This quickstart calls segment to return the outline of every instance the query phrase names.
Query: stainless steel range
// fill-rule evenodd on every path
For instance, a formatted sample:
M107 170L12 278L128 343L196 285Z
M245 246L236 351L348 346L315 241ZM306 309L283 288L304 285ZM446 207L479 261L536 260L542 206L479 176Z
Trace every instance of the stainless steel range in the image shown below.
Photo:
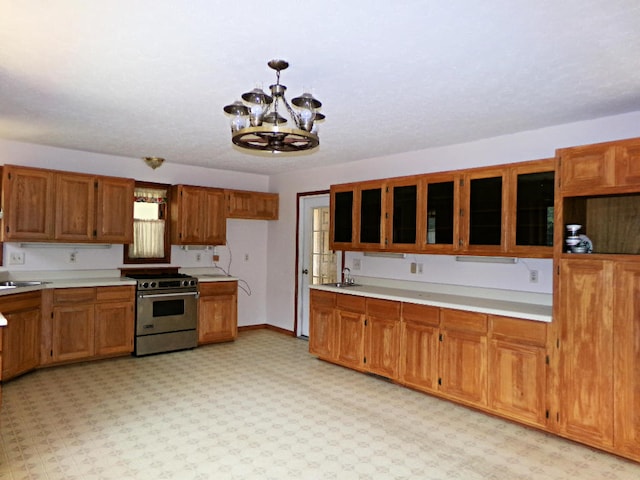
M138 356L193 348L197 346L197 317L198 283L196 278L183 274L172 273L170 274L143 274L127 275L137 280L137 301L134 355Z

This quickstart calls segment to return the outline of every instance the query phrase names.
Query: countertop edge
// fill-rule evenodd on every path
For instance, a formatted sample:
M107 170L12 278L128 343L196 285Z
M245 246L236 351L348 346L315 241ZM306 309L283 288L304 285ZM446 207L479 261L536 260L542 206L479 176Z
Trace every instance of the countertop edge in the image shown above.
M337 293L396 301L463 310L548 323L552 323L552 306L527 303L521 303L490 299L433 293L382 287L372 287L367 285L343 287L337 287L329 285L310 285L309 288Z

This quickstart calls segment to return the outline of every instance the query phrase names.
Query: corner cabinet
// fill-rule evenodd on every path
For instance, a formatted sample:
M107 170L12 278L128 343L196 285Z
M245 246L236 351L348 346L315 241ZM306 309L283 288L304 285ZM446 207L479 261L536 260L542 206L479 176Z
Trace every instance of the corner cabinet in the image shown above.
M234 340L237 336L237 281L226 281L222 282L199 282L198 318L198 344L205 344Z
M171 203L171 240L173 245L224 245L226 241L226 207L224 190L212 188L181 185L172 186Z
M7 165L3 167L2 192L2 206L4 214L2 234L5 241L69 242L130 243L133 238L133 201L134 179L97 176L75 173Z

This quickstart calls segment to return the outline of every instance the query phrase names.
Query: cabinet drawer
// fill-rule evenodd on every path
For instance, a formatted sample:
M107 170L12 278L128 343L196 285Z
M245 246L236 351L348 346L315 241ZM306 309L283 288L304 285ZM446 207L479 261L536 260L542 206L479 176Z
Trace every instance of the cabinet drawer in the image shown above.
M224 281L222 282L205 282L199 283L199 291L202 296L212 295L231 294L235 293L237 289L237 281Z
M539 346L545 346L547 335L547 323L507 317L495 316L490 316L491 333L491 337L495 339L515 341L519 343L529 344Z
M453 330L467 332L487 333L488 322L487 315L479 313L450 309L442 309L441 314L441 327L446 330Z
M389 320L399 320L400 318L401 303L396 301L385 300L370 298L366 299L366 311L367 315L377 316Z
M91 303L96 301L96 288L92 287L88 288L84 287L82 288L67 288L55 289L53 295L53 303L57 305L62 304L85 303Z
M323 291L312 289L310 292L310 301L314 307L320 307L322 306L327 307L334 308L336 304L336 294L332 292Z
M343 310L356 312L361 313L365 312L366 297L344 294L337 294L336 304L339 309Z
M32 308L36 308L40 306L41 296L41 291L34 291L32 292L2 296L0 300L0 312L6 315L7 314ZM0 331L3 329L0 326Z
M135 287L131 286L117 286L113 287L101 287L97 288L97 302L110 301L133 301L135 293Z
M440 321L440 308L432 306L408 303L402 303L402 317L404 321L409 321L437 327Z

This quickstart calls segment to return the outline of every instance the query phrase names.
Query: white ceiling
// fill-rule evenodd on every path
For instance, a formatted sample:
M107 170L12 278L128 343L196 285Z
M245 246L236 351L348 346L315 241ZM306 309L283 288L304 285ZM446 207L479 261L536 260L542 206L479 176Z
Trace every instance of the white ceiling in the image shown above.
M269 174L463 142L547 126L640 110L640 2L636 0L502 0L401 1L379 0L282 0L275 2L252 0L102 0L0 0L0 138L131 157L162 156L170 162L230 170ZM273 58L287 59L291 66L280 75L291 99L308 87L322 102L326 119L320 126L321 147L313 153L299 156L246 154L232 147L228 120L221 109L261 82L265 90L276 78L265 63Z

